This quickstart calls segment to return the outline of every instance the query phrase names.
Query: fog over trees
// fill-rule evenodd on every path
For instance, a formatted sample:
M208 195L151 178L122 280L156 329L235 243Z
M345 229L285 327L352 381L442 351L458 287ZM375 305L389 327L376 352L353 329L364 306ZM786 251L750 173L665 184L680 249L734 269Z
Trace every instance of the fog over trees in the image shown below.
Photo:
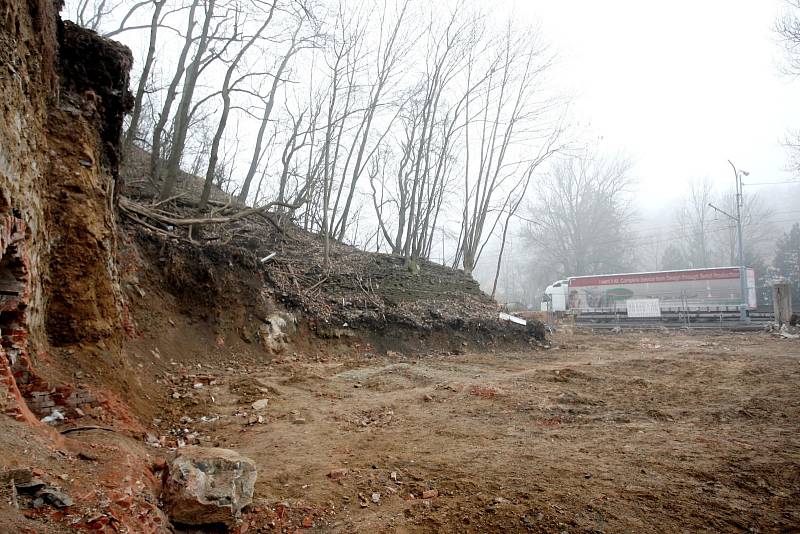
M630 163L622 159L607 160L591 154L582 154L555 160L548 171L537 183L537 197L529 202L527 212L531 220L523 233L524 240L530 245L533 256L556 273L569 273L574 276L607 272L623 272L634 264L632 252L627 245L634 215L627 194L631 185Z
M126 158L147 158L146 180L151 184L154 204L188 195L178 184L184 171L198 176L199 209L213 213L212 190L223 189L231 201L253 206L275 203L284 215L328 244L334 239L368 250L401 256L412 273L425 258L471 272L501 302L537 303L546 284L566 276L641 270L696 268L737 264L733 224L708 205L735 212L734 195L705 176L692 180L679 202L648 212L636 204L637 162L590 141L569 120L569 101L553 84L558 55L540 30L511 17L500 17L482 2L429 2L425 0L140 0L76 0L67 2L65 17L132 46L135 59L132 87L134 100L123 141ZM771 199L771 190L746 188L743 218L747 262L760 268L762 278L783 273L795 235L780 236L798 216ZM785 52L785 72L800 77L800 1L788 0L774 27ZM800 138L796 132L786 132L787 164L800 176ZM776 262L776 240L780 242L780 266ZM792 188L784 198L800 198Z

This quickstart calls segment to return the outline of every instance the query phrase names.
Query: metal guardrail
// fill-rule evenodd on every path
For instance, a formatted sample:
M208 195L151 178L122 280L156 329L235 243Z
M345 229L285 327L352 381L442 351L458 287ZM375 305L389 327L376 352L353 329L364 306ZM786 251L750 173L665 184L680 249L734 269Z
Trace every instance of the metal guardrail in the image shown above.
M763 330L765 326L774 321L774 313L764 311L753 311L749 313L750 323L741 323L738 309L709 309L690 310L663 310L660 318L645 319L639 318L629 318L625 312L583 312L575 316L575 323L576 327L603 329L661 329L665 328L700 329L706 330L715 329L750 331Z

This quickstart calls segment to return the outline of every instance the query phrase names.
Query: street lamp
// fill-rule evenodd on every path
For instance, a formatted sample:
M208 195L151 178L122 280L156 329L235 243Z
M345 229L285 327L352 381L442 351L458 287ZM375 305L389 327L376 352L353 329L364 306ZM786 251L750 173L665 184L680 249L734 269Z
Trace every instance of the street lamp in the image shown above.
M748 296L746 274L746 269L744 261L742 229L741 210L743 204L742 185L741 175L749 176L749 172L742 170L738 170L729 159L728 161L734 171L736 188L736 215L735 217L710 203L708 204L711 208L737 222L738 239L740 280L741 301L740 308L740 322L749 322L749 317L747 313L748 303Z

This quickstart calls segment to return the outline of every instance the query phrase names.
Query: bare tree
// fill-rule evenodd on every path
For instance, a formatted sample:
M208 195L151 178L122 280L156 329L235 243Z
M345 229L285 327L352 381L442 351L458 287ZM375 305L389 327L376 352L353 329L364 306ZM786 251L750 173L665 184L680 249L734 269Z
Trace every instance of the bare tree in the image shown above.
M530 165L523 180L519 181L507 198L504 212L506 216L503 225L500 248L497 259L495 274L491 294L492 298L495 297L502 264L510 221L517 213L525 197L535 169L537 165Z
M186 68L186 61L193 42L193 30L196 23L194 19L195 12L200 0L192 0L189 10L186 33L174 74L165 94L159 117L153 128L150 159L150 178L154 184L158 184L161 176L162 147L164 130L170 117L172 105L177 95L178 88Z
M441 177L428 172L437 165L433 158L437 126L449 123L451 132L462 109L466 109L470 87L451 113L449 121L440 122L437 115L443 111L445 91L468 64L465 52L475 43L477 32L474 19L462 17L459 9L453 9L441 28L432 23L429 30L428 53L420 92L421 100L418 107L419 117L418 133L409 175L408 212L402 253L410 270L414 271L417 267L416 261L426 244L425 232L429 231L432 203L427 201L437 199L440 183L431 183ZM443 145L438 153L442 157L446 157L447 148Z
M530 163L534 168L559 151L560 124L547 123L547 114L552 104L537 97L538 84L550 68L551 58L546 55L546 50L537 42L533 33L515 31L509 23L499 46L498 60L490 65L482 88L480 119L476 124L478 157L475 167L465 166L465 189L460 250L460 259L466 273L471 273L485 245L485 234L496 199L504 190L515 189L513 185L507 189L509 181L514 185L524 173L520 160L509 161L514 146L522 135L526 145L538 141L538 151ZM467 160L473 147L466 141ZM495 218L490 236L499 219L501 211ZM507 205L510 192L501 203ZM472 125L467 124L467 136Z
M537 186L537 199L530 204L529 217L537 223L528 225L524 233L525 238L542 262L552 266L554 276L572 276L625 271L631 262L629 226L633 219L633 213L625 197L630 181L630 163L621 159L606 160L590 154L555 160L549 172Z
M321 165L321 157L313 158L316 134L319 130L318 124L323 111L324 102L322 98L315 98L311 97L306 109L300 112L296 120L290 112L292 132L284 147L281 159L282 169L278 190L278 198L294 198L293 204L299 204L301 199L315 198L315 192L319 184L318 176ZM307 149L308 157L305 162L295 156L300 152ZM305 228L308 229L310 210L306 210ZM306 126L302 131L302 136L300 136L301 127L306 116ZM314 202L306 202L305 206L313 206ZM294 182L294 187L290 189L290 179Z
M745 261L750 262L767 259L774 249L774 244L778 233L774 223L773 209L757 193L743 194L741 213ZM717 228L710 233L709 239L716 244L717 252L716 261L717 265L738 265L738 242L735 223L726 217L716 217L718 223ZM736 196L734 191L728 191L719 197L716 201L720 207L730 213L736 213Z
M378 174L372 173L370 184L374 196L379 193L376 185L380 185L381 203L372 202L379 220L379 229L394 254L403 254L409 267L414 270L417 258L429 256L434 233L444 200L445 192L453 176L456 163L453 153L457 134L463 126L463 117L469 92L452 105L448 106L443 96L466 59L457 53L458 44L454 38L446 43L447 34L443 37L437 35L430 50L431 56L419 87L405 100L399 111L400 122L403 126L403 136L399 142L400 151L390 192L384 172L379 183L374 179ZM390 238L389 219L396 220L396 232ZM454 24L456 19L451 17L450 22ZM384 157L390 152L384 151Z
M788 133L784 141L784 147L786 148L788 155L788 168L795 176L800 177L800 130Z
M365 157L366 150L371 130L383 93L396 66L403 55L408 52L408 46L398 46L398 36L403 24L408 7L409 1L404 0L396 17L393 26L388 27L388 36L383 35L384 28L386 23L386 4L384 3L384 14L381 18L380 25L381 32L376 57L376 67L375 80L371 86L368 102L348 157L355 151L356 157L349 186L349 190L345 204L339 219L337 238L343 240L357 184L365 169L371 155L375 153L380 143L388 132L392 125L391 121L371 152Z
M784 11L778 17L775 24L775 30L781 41L785 49L786 57L785 71L792 76L796 76L800 75L800 0L784 0L786 7Z
M786 62L783 68L784 72L793 77L800 76L800 0L785 0L786 10L776 19L775 29L785 50ZM784 145L788 153L789 161L789 168L795 175L800 176L800 131L796 130L787 134Z
M154 8L149 29L149 42L141 74L138 82L129 126L123 142L123 153L129 153L138 134L139 130L141 115L143 110L143 101L146 88L155 59L158 31L162 23L161 14L166 3L166 0L153 0Z
M330 264L330 241L333 229L332 197L337 164L347 120L351 115L356 89L354 81L360 64L365 26L359 18L360 13L346 12L343 3L339 2L337 15L331 38L330 56L326 60L329 66L330 74L326 123L324 129L325 134L320 156L322 164L321 173L322 188L320 200L322 216L321 230L324 241L324 263L326 270Z
M210 42L216 33L211 33L211 24L214 18L215 0L205 0L205 14L203 24L194 56L187 68L181 97L173 124L172 145L166 167L166 175L160 191L159 200L165 200L172 195L179 172L187 134L189 129L190 119L189 115L197 82L203 65L207 63L206 52Z
M285 81L284 76L292 59L302 48L309 46L313 37L305 38L300 36L308 16L308 11L301 4L295 14L295 25L289 39L289 43L279 60L276 70L270 74L272 80L265 95L260 95L263 105L259 129L256 137L256 141L248 170L244 178L241 189L238 195L238 199L242 204L246 203L252 182L257 172L262 155L264 136L271 118L276 98L280 87Z
M124 0L78 0L74 6L74 10L71 14L74 18L76 24L99 33L105 19L114 12L118 10L124 4ZM143 2L133 7L135 9L147 2Z
M420 124L420 115L412 111L402 118L404 126L404 138L398 142L401 155L394 173L395 178L394 188L390 190L386 176L386 169L389 164L389 154L388 149L378 153L373 157L371 169L369 173L373 204L378 221L379 229L392 253L398 255L402 254L405 232L410 204L410 179L413 172L417 131ZM396 220L396 232L391 236L390 219ZM409 108L413 109L413 101Z
M231 109L231 90L245 77L240 77L234 82L233 77L246 53L261 36L272 21L277 3L277 0L272 3L262 24L238 51L228 64L220 91L223 104L216 130L211 146L203 190L199 205L200 209L204 209L209 198L218 160L221 141L227 125ZM232 38L237 38L236 34Z
M683 200L683 205L679 208L676 219L679 230L677 235L681 238L683 256L688 260L690 268L703 268L711 266L712 251L709 236L709 224L713 216L713 210L708 204L714 201L713 190L713 185L709 177L694 180L690 183L689 190Z
M482 17L461 9L453 9L445 20L434 16L426 33L426 58L420 82L405 99L398 119L403 134L390 136L396 149L385 148L372 160L369 174L373 208L378 220L374 241L379 249L381 238L393 253L402 254L411 270L416 269L416 258L430 258L437 226L444 206L463 194L461 235L454 263L471 272L484 247L505 215L518 209L521 189L526 189L532 171L559 149L560 124L546 117L553 104L537 92L550 61L535 39L517 39L510 27L498 40L484 26ZM477 164L470 158L472 151L478 151ZM477 132L477 143L470 135Z
M152 19L147 23L135 21L135 15L143 8L153 3L154 10L157 6L155 4L161 0L141 0L131 6L125 14L119 21L116 28L101 32L105 38L114 38L119 34L144 30L150 31L153 26ZM164 20L168 15L180 12L185 10L187 6L179 4L163 13L162 17L159 21L159 27L166 28L172 30L175 34L180 35L180 32L175 28L166 24Z

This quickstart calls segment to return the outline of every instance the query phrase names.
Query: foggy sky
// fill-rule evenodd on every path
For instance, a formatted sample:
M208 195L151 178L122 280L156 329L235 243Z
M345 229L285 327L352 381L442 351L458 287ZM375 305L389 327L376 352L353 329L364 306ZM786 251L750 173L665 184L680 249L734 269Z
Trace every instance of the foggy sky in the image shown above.
M732 187L733 172L727 160L750 172L749 183L791 180L785 169L786 155L780 141L787 130L800 128L800 80L788 78L779 71L784 54L771 27L783 4L780 0L719 0L656 2L632 0L507 1L507 8L537 21L560 58L554 77L573 98L572 115L585 140L597 142L606 152L627 154L634 163L634 175L640 183L635 201L647 211L681 195L689 178L710 176L719 188Z

